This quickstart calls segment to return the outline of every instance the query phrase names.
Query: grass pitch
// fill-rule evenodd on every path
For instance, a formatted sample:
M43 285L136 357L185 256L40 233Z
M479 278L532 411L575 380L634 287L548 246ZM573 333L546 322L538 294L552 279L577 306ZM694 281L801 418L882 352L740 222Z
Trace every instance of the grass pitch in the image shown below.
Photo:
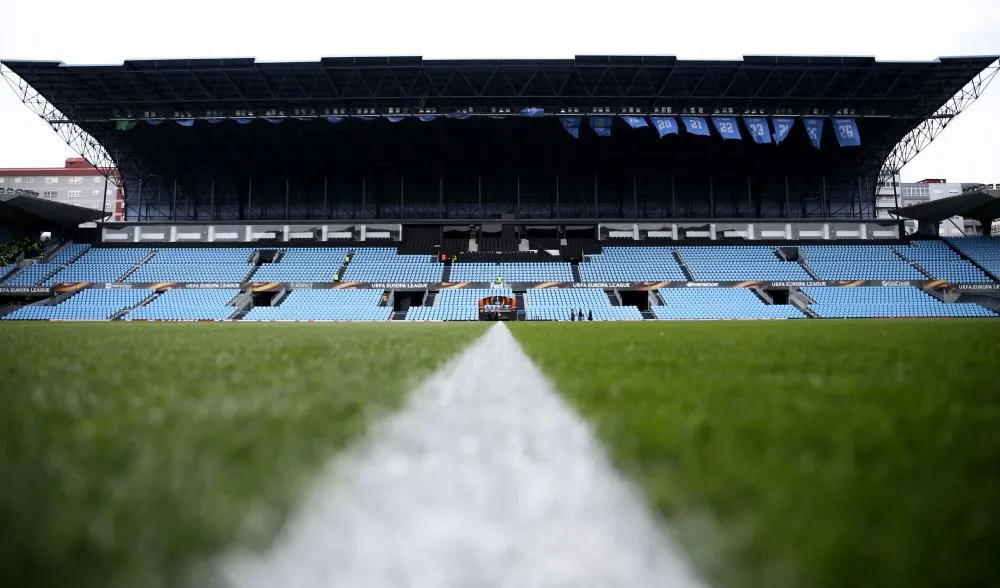
M339 448L364 431L371 415L394 408L417 381L484 332L485 325L452 324L250 325L241 324L7 323L0 325L0 403L0 576L5 586L136 588L184 583L178 575L190 563L234 542L262 543L268 540L310 477Z
M835 321L517 324L512 328L527 352L596 427L618 466L636 479L716 587L792 587L983 586L995 583L1000 570L1000 324L996 321Z

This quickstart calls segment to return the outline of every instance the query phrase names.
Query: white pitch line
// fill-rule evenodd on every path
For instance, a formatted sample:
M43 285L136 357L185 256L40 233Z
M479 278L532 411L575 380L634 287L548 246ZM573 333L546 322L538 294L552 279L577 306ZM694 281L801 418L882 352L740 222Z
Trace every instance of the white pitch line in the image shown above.
M228 584L238 588L403 588L531 588L692 587L702 586L631 485L612 469L604 452L585 423L567 406L501 322L421 386L399 413L374 427L366 441L338 456L270 549L264 553L236 552L221 559L220 571Z

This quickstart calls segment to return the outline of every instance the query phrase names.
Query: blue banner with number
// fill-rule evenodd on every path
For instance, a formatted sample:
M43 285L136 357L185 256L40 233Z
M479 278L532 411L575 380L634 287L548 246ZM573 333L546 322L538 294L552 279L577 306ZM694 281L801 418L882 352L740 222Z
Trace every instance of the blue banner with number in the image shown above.
M786 117L774 117L772 121L774 129L774 142L779 145L789 134L794 124L794 119Z
M402 122L405 118L406 117L400 116L387 116L387 120L392 123L397 123Z
M855 147L860 146L861 142L860 136L856 122L854 118L834 118L832 121L836 137L841 147Z
M540 117L544 115L544 109L540 107L525 107L520 110L519 113L520 116L533 118Z
M736 118L732 117L712 117L713 124L721 136L726 140L741 140L741 136Z
M622 116L622 119L633 129L643 128L648 127L648 123L644 117L640 116Z
M760 144L771 144L771 134L767 118L762 117L745 117L744 123L755 143Z
M821 144L823 129L823 119L815 117L804 117L803 122L810 142L814 148L819 149Z
M578 139L580 135L581 117L579 116L560 116L559 119L564 129L573 137Z
M340 116L326 116L325 119L331 124L336 124L341 123L344 119L344 117Z
M592 129L598 136L605 137L611 137L613 119L609 116L591 116L587 118Z
M676 119L672 117L652 116L651 120L660 137L661 138L669 134L674 135L679 134L679 128Z
M710 136L710 131L706 119L703 117L689 116L682 116L681 118L687 132L694 135L701 136Z
M422 114L418 116L418 119L423 122L429 122L433 121L437 119L437 115L429 114Z

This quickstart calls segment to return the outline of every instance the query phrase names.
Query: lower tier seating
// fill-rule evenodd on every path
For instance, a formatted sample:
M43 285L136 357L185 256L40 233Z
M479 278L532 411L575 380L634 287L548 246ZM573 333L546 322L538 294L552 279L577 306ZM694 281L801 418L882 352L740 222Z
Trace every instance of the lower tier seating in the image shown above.
M235 308L229 304L239 293L238 289L171 289L158 296L149 303L131 311L124 315L124 320L192 321L200 320L215 321L227 320L234 314Z
M944 303L917 288L909 287L862 287L824 288L812 287L801 290L814 301L809 307L819 316L824 318L927 317L981 317L996 316L993 312L977 304Z
M105 320L124 309L134 306L150 295L151 290L115 289L85 289L54 305L41 305L25 306L3 317L4 320Z
M525 295L526 320L571 320L571 313L582 311L585 317L592 313L593 319L598 321L621 320L642 320L642 315L636 306L612 306L607 294L601 288L571 288L567 289L528 289Z
M472 320L478 320L478 304L481 299L490 296L515 296L509 288L497 288L495 289L449 289L441 290L436 296L431 306L424 306L410 307L406 315L406 320L453 321Z
M368 290L314 290L300 289L291 291L277 306L262 306L252 308L242 320L249 321L373 321L388 320L392 312L391 306L379 306L383 291L374 289Z
M658 290L658 295L665 301L663 305L653 306L651 309L656 318L678 320L707 319L803 319L808 317L792 305L769 305L756 296L753 291L747 288L707 288L668 288Z

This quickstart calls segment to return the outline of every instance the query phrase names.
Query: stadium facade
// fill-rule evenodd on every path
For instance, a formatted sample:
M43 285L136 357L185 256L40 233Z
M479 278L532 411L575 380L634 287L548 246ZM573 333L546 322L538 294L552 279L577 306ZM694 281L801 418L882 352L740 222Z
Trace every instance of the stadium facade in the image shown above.
M912 208L924 229L916 242L904 231L898 170L977 96L997 72L997 57L943 58L933 62L899 63L847 57L747 57L740 61L685 61L670 57L583 56L567 60L430 61L416 57L332 58L310 63L259 63L251 59L133 61L117 66L67 66L52 62L4 62L4 75L22 99L100 170L117 170L123 191L124 219L102 223L89 242L56 244L41 258L5 268L0 287L45 297L13 318L100 318L200 320L472 320L485 315L550 321L595 314L598 320L677 318L808 318L862 316L995 316L999 258L992 241L941 241L936 228L954 213L948 207ZM1000 214L992 196L983 192L963 200L963 208L987 226ZM892 186L892 217L883 215L886 186Z

